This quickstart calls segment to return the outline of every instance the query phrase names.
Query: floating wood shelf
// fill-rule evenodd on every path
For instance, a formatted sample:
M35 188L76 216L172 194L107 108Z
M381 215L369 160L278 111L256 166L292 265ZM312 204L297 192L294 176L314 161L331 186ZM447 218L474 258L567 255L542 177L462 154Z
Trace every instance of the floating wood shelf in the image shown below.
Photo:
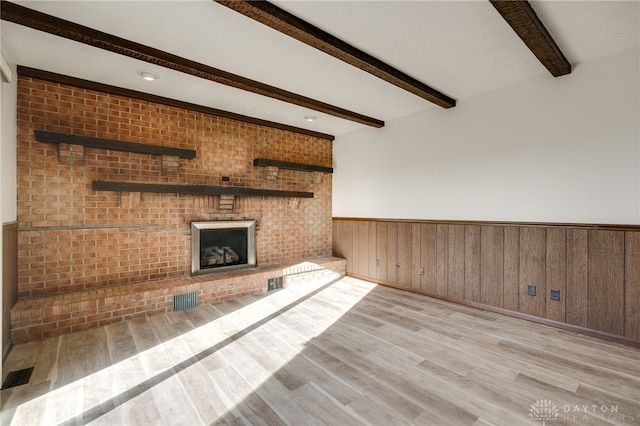
M173 193L203 195L219 195L223 194L239 196L289 197L298 198L313 198L313 192L304 192L264 189L241 187L197 185L154 184L142 183L119 182L97 181L93 181L92 189L96 191L140 192L157 193Z
M113 150L127 152L141 153L145 154L175 156L183 158L192 159L196 157L196 151L192 150L131 142L69 134L38 130L35 130L35 139L40 142L61 144L61 143L86 146L88 147Z
M289 162L267 159L259 158L254 160L253 166L262 167L276 167L280 169L294 170L301 171L312 172L329 173L327 174L333 173L333 168L320 166Z

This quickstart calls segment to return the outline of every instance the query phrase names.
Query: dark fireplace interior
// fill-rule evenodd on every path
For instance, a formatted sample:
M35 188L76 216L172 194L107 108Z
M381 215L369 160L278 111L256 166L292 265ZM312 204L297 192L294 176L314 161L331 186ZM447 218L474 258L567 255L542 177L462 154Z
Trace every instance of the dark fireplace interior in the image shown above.
M195 274L226 269L237 269L256 266L255 229L255 221L211 221L207 222L191 222L191 234L192 273Z
M248 241L247 243L247 228L230 228L228 229L200 229L200 269L208 269L234 265L247 264Z

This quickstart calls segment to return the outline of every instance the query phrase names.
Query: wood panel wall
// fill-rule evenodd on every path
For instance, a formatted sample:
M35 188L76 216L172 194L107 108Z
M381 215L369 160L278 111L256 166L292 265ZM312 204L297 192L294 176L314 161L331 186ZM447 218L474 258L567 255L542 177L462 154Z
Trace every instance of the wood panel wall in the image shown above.
M2 354L3 360L10 347L10 319L8 314L18 297L18 286L17 240L18 222L3 223L2 252L2 282L3 300L2 313L3 317L2 342Z
M640 226L571 225L464 222L404 221L369 219L333 218L334 255L347 258L347 274L451 300L501 309L558 324L565 324L594 331L598 334L613 336L640 342ZM560 300L551 300L551 290L560 290ZM535 286L535 297L528 294L529 285Z

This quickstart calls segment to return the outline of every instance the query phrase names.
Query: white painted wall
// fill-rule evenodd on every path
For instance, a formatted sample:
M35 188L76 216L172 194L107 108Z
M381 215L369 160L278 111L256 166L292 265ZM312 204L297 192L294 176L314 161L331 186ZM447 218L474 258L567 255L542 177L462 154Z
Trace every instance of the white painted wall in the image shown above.
M341 217L514 221L640 224L640 49L634 48L608 57L576 65L570 75L554 79L548 74L528 81L463 100L451 110L434 109L388 122L383 129L365 129L339 136L334 143L333 216Z
M3 77L1 87L1 97L0 116L1 120L0 129L0 215L2 223L15 222L17 215L17 176L16 172L17 164L16 138L17 82L17 72L14 58L4 40L0 37L1 41L2 73L11 79L10 83Z

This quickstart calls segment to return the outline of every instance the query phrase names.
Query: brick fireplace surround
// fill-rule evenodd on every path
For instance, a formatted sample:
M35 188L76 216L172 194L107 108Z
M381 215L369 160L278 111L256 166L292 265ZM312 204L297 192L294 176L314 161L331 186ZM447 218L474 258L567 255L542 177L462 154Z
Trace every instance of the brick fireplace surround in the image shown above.
M293 277L344 275L345 261L330 257L332 237L331 200L331 175L279 169L274 179L274 171L253 166L254 159L262 158L332 167L332 144L329 140L154 103L21 76L18 81L18 301L11 313L13 342L22 342L171 310L171 294L196 290L201 304L265 291L268 277L282 275ZM190 221L255 220L258 268L190 277ZM313 192L313 198L283 198L136 192L93 191L93 180L161 184L235 186L266 189ZM40 130L195 150L196 159L115 151L64 144L49 144L36 141L33 133Z

